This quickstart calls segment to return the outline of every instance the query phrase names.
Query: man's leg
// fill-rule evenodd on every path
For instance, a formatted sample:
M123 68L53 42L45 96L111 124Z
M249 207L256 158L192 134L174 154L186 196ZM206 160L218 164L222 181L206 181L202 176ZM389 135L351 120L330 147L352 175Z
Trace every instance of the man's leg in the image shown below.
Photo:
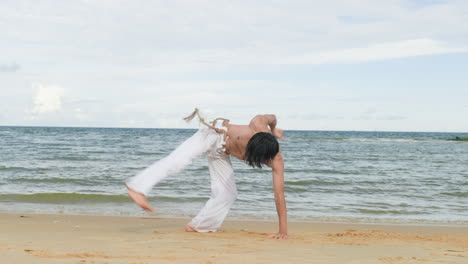
M188 165L195 159L212 147L216 142L218 135L215 131L207 128L202 128L195 133L195 134L180 145L168 156L156 162L126 182L129 197L142 208L148 211L154 211L154 209L148 202L146 197L152 188L159 182L168 176L176 173L180 171Z
M210 232L216 232L220 227L237 197L237 192L232 165L229 156L221 155L214 157L208 155L209 167L211 182L211 196L201 211L187 225L185 231Z

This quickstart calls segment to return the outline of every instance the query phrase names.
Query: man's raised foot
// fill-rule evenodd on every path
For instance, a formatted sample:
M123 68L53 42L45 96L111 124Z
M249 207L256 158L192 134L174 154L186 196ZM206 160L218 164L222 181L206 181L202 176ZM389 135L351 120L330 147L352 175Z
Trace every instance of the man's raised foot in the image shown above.
M128 196L138 205L143 209L146 211L151 212L155 212L155 210L149 203L147 199L144 195L140 193L135 191L127 186L128 192Z

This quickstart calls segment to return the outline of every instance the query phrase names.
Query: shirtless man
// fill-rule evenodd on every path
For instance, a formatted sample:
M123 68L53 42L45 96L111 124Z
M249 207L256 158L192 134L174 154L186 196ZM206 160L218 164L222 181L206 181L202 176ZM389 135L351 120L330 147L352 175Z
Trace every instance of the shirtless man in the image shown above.
M256 115L248 125L240 125L228 124L227 120L214 120L211 125L204 126L194 135L183 143L167 157L155 163L128 181L127 185L129 197L142 208L148 211L155 211L147 201L146 196L153 186L168 175L178 172L191 163L192 160L203 154L207 155L210 169L212 195L201 212L184 227L187 232L214 232L218 230L237 196L237 192L231 163L229 157L233 156L245 162L250 166L262 168L262 164L272 168L274 196L279 222L279 231L268 236L272 239L284 239L288 238L286 205L284 193L284 163L277 139L283 140L283 130L276 127L277 123L275 115ZM198 113L197 108L191 118Z

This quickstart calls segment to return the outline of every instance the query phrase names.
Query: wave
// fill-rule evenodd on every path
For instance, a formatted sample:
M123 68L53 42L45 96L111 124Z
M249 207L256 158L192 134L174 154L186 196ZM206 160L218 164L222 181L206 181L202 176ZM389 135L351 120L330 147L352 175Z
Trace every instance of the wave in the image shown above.
M354 210L360 213L374 215L414 215L429 214L426 212L420 211L400 210L386 210L368 209L356 209Z
M461 197L468 197L468 191L463 192L461 191L457 192L443 192L439 194L446 196Z
M350 175L359 174L359 172L357 171L349 171L330 169L316 169L312 168L304 169L300 169L288 168L283 171L286 173L302 173L315 174L344 175Z
M292 140L311 141L342 141L365 142L387 142L410 143L434 142L446 142L451 141L468 142L468 138L388 138L382 137L383 138L378 138L350 137L348 138L344 137L293 137Z
M53 161L57 160L74 161L98 161L101 159L94 158L88 157L90 156L86 156L80 155L82 156L77 155L75 156L69 155L67 156L54 156L50 157L44 156L46 157L39 158L39 160L53 160Z
M33 168L21 167L11 166L13 167L5 166L0 166L0 171L36 171L43 172L51 170L48 168Z
M448 140L455 141L468 142L468 137L459 137L457 136L454 138Z
M22 169L22 167L14 167L0 166L0 171L6 171L11 170Z
M69 203L71 204L78 203L111 202L129 202L129 198L124 195L117 195L95 194L68 193L67 193L38 193L34 194L4 194L0 195L0 202L16 202L39 203L65 204Z
M346 140L346 141L367 142L386 142L407 143L415 143L434 142L445 142L449 140L450 139L429 139L409 138L349 138L344 140Z
M126 195L94 194L78 193L37 193L33 194L0 194L0 202L10 202L48 204L72 204L85 203L89 204L96 203L131 203L130 198ZM151 202L205 202L209 197L197 197L179 196L177 197L167 196L152 197L148 199Z
M317 186L331 186L342 185L349 184L346 182L333 181L315 180L303 180L295 181L287 180L289 181L285 181L285 186L310 186L308 185Z
M94 186L98 184L99 184L103 183L95 180L86 179L66 178L59 178L55 177L53 178L13 178L8 180L11 182L17 182L38 183L71 183L79 185L90 186Z
M302 193L309 192L310 190L301 186L300 187L298 186L285 186L284 188L287 193Z
M167 153L159 151L159 152L142 151L136 151L131 153L134 155L139 156L158 156L162 155L167 154Z
M195 172L209 172L209 167L207 166L200 166L202 167L194 168L187 168L186 171Z

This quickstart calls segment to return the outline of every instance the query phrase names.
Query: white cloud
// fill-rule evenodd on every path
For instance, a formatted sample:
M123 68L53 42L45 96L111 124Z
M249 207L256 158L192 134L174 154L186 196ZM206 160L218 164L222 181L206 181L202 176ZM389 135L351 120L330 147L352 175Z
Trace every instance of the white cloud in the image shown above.
M366 47L343 49L319 52L320 53L310 53L290 58L284 61L285 63L292 64L314 64L312 65L327 64L354 63L361 62L400 58L417 56L443 54L461 52L468 52L468 47L452 47L440 41L425 38L423 39L416 39L394 42L373 44Z
M382 116L377 118L377 120L381 120L392 121L404 120L408 118L408 117L400 115L385 115L387 116Z
M76 108L72 111L74 111L74 117L79 120L82 121L88 120L89 118L87 114L80 108Z
M14 72L18 71L20 68L20 66L16 63L8 63L4 64L0 64L0 73L5 72L5 73Z
M35 91L33 98L33 107L31 111L32 114L37 114L37 115L57 112L62 109L62 97L64 93L64 89L60 86L56 86L36 84L32 87Z

